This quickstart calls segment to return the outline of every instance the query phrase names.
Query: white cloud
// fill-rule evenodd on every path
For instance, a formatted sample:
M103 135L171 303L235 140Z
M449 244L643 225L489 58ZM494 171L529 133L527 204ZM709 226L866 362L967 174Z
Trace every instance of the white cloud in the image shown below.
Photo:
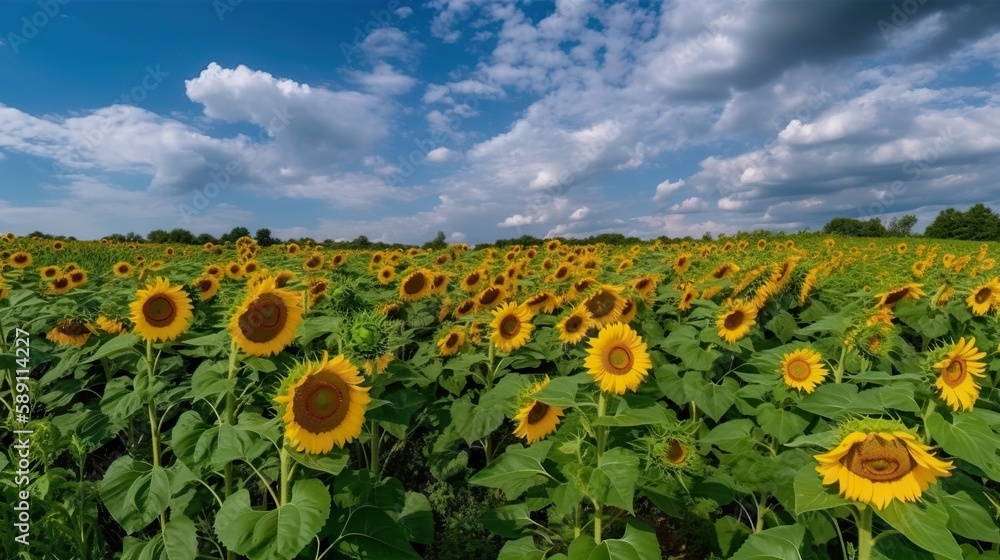
M426 161L433 163L445 163L454 159L458 158L460 154L446 147L438 147L428 152L426 156Z
M573 221L578 221L583 219L590 215L590 210L587 206L583 206L574 211L568 218Z
M413 9L407 6L404 6L399 8L394 11L395 14L402 19L406 19L408 17L413 14Z
M395 27L378 28L366 36L360 47L368 58L374 60L382 60L392 58L405 61L413 60L422 48L421 44L410 39L406 33Z
M671 207L671 211L676 213L697 212L702 212L708 208L708 204L703 200L697 197L690 197L681 202L683 203L676 204Z
M416 79L398 72L390 65L386 63L380 63L370 73L356 72L351 73L352 80L360 84L368 91L377 95L386 96L400 95L410 90L416 83Z
M667 199L672 193L685 186L685 181L682 179L675 182L671 182L668 180L663 181L657 185L653 199L653 201L658 202Z
M499 227L507 228L512 227L519 227L529 225L537 222L537 219L519 214L515 214L508 217L496 225Z

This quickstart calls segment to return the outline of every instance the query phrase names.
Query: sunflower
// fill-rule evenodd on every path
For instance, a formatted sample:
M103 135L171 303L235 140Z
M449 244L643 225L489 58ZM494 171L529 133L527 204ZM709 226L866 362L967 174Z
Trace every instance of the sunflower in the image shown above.
M534 399L533 396L546 387L550 381L547 376L544 380L534 385L524 400L524 404L520 407L514 419L518 424L513 433L514 436L526 439L529 445L539 441L555 430L560 421L560 417L564 415L563 408L549 405Z
M66 276L70 281L73 287L78 287L86 285L88 281L87 272L81 269L77 269L69 272Z
M781 361L780 373L787 387L807 392L812 393L817 385L822 382L828 372L822 363L820 354L812 349L803 348L784 355Z
M678 305L678 309L681 311L686 311L690 309L694 300L698 297L699 294L692 284L688 284L681 295Z
M318 252L313 252L303 264L302 266L303 270L308 271L316 271L322 268L324 263L324 257L322 253Z
M963 337L949 349L941 360L934 364L933 368L940 372L935 384L944 400L955 411L971 409L978 398L980 389L979 385L975 382L974 377L984 377L985 362L979 361L987 354L975 348L975 337L967 340Z
M490 286L478 294L475 298L477 305L477 309L494 309L503 302L506 296L506 292L503 288L496 286Z
M461 329L453 329L436 342L441 356L448 356L456 354L465 342L465 332Z
M557 328L559 332L559 339L565 344L575 344L581 341L585 337L588 330L593 326L593 322L589 312L584 306L578 306L568 315L557 324Z
M546 314L551 313L556 309L559 304L559 300L553 292L549 291L543 291L527 299L525 303L533 314L542 313Z
M331 268L336 268L342 265L346 262L346 255L342 253L334 253L329 260L329 264Z
M673 262L673 268L675 272L678 276L682 275L690 268L691 262L690 256L686 254L681 254L676 257Z
M367 375L373 375L380 374L385 372L390 362L394 359L394 355L391 353L386 353L374 360L368 360L364 362L363 367Z
M647 376L652 364L645 343L637 333L626 324L616 323L602 328L596 338L591 340L584 364L602 391L613 392L620 395L629 390L635 391Z
M280 288L284 288L290 283L295 280L296 276L292 271L288 270L280 270L275 276L275 287Z
M637 279L632 282L631 286L634 291L638 293L641 298L648 303L652 303L655 296L655 290L659 280L657 276L650 274L648 274Z
M475 299L467 299L460 303L455 309L453 313L453 318L457 319L474 312L477 310L477 304Z
M186 293L178 286L171 286L167 278L159 277L153 282L146 285L145 289L138 290L136 300L130 304L131 316L135 332L147 340L158 341L175 339L189 327L193 317L191 301Z
M119 278L127 278L132 274L133 270L133 266L129 263L125 261L119 261L113 266L112 270L115 276Z
M257 261L253 260L249 260L243 264L242 266L243 276L250 276L260 271L260 265Z
M876 295L875 297L879 299L878 306L891 307L899 301L906 299L915 300L927 294L922 290L923 284L908 283L904 285Z
M294 339L298 327L302 320L303 311L299 297L284 289L276 288L274 278L268 278L249 290L242 304L231 317L229 324L229 330L234 340L244 353L254 356L267 356L278 353Z
M483 272L479 270L475 270L469 273L460 281L460 290L467 292L473 292L477 291L484 277Z
M286 248L287 254L292 255L298 254L300 250L300 246L298 244L294 243L289 243Z
M194 281L193 286L198 290L200 301L206 301L212 298L218 291L220 284L217 278L210 276L204 276Z
M68 319L59 322L56 326L47 333L46 338L50 341L62 345L82 345L86 343L91 333L90 327L85 323L79 320L73 319Z
M928 264L926 261L915 261L911 267L911 272L914 277L915 278L919 279L923 277L926 271Z
M368 387L360 386L364 379L356 368L341 355L332 359L324 352L322 360L318 363L306 362L295 367L290 373L275 401L279 406L279 415L285 423L285 436L290 444L299 451L317 455L327 454L335 446L342 447L360 436L366 409L371 400Z
M757 308L749 304L738 301L731 304L718 315L717 322L718 335L729 343L732 344L746 336L750 331L755 322L757 314Z
M441 295L446 293L450 279L448 275L443 273L434 273L431 282L431 294L436 295Z
M122 322L116 319L111 318L102 315L97 318L96 323L98 327L107 333L114 334L121 334L126 330Z
M637 302L634 298L630 297L625 299L625 306L623 307L619 322L626 324L630 324L637 314L638 308Z
M8 264L13 268L18 269L26 268L32 264L32 256L29 252L19 251L12 254L9 258Z
M59 267L55 266L47 266L42 268L39 272L40 276L45 279L52 279L58 277L60 273Z
M609 285L602 285L590 296L585 300L583 304L591 314L596 326L601 327L619 321L626 304L626 300L620 294L622 290L620 287Z
M986 314L997 300L997 293L1000 292L1000 278L994 277L993 279L973 289L965 302L976 316L981 316Z
M832 451L814 456L819 463L817 470L822 477L825 485L839 484L839 493L848 499L872 505L881 510L895 499L905 502L916 502L937 478L950 476L949 470L953 468L952 462L941 461L929 453L930 447L923 445L899 423L894 421L867 421L870 426L885 426L883 430L865 430L863 424L867 420L862 420L853 424L861 429L851 431L841 438L839 443Z
M427 272L423 270L416 270L402 279L399 286L399 297L404 301L417 301L431 294L432 288L432 280Z
M395 269L390 266L382 266L378 272L377 277L380 284L385 285L391 282L395 277Z
M63 294L68 292L72 289L73 285L67 276L59 275L50 282L48 286L49 291L55 294Z
M509 353L523 346L528 340L533 329L533 325L530 321L532 316L530 310L524 305L518 305L512 301L493 311L493 319L490 325L491 329L491 340L498 350Z
M241 279L243 276L243 268L238 262L232 261L225 266L225 271L226 275L233 279Z
M52 245L52 249L58 251L62 250L65 246L65 244L61 241L55 241Z

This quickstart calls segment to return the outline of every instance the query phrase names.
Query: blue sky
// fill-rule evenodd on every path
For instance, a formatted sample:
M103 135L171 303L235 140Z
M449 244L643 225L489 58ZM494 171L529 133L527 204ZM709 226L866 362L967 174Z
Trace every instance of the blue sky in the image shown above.
M84 238L179 227L218 235L238 226L269 227L276 236L423 242L443 230L450 241L474 243L521 235L581 237L609 231L647 237L743 231L820 229L833 216L889 218L917 214L919 231L944 207L1000 206L1000 106L996 79L1000 60L1000 2L913 0L775 0L563 1L461 0L334 2L41 0L0 4L0 229L22 234L35 230Z

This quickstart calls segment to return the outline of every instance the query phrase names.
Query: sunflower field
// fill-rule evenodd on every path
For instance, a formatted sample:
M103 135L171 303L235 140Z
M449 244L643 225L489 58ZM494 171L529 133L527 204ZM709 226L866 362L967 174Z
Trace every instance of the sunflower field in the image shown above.
M1000 286L992 245L916 238L880 240L802 235L611 246L561 243L472 250L463 244L439 250L347 251L291 244L262 248L247 236L234 244L201 247L44 240L6 235L0 241L0 403L0 557L68 560L137 559L598 560L701 559L1000 559L1000 402L997 398Z

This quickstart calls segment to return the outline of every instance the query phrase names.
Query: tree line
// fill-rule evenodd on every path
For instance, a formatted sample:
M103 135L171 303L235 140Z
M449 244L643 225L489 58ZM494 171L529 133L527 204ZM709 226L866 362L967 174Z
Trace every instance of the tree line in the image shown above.
M985 241L1000 241L1000 215L980 202L963 212L950 207L941 211L931 224L925 228L923 236L928 238ZM824 234L835 234L860 237L904 237L914 235L911 231L918 220L914 215L908 214L891 220L886 227L878 217L862 220L844 217L836 217L829 221L822 230Z

